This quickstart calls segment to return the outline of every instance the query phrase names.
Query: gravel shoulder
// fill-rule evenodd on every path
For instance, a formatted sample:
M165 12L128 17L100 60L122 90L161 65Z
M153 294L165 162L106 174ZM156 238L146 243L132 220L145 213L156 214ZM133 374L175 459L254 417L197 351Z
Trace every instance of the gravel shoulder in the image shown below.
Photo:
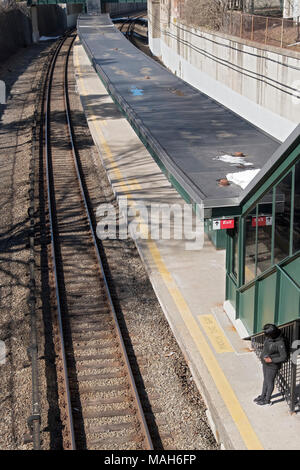
M27 349L29 345L29 324L27 298L29 293L29 268L28 264L29 254L28 240L29 176L29 165L31 154L31 128L38 81L45 58L50 47L49 43L32 46L21 50L0 66L0 79L6 83L8 97L6 105L0 105L0 269L0 340L4 341L6 348L6 363L0 366L0 449L32 449L32 444L24 444L24 434L28 432L27 419L31 413L31 367L27 355Z

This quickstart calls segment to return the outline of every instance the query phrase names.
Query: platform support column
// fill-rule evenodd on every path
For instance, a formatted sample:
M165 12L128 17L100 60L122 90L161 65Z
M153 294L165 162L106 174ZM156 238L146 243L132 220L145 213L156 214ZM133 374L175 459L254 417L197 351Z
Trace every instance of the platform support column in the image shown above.
M31 11L32 30L32 39L34 43L37 43L39 40L40 36L38 26L38 19L37 6L31 6L30 12Z
M101 7L101 0L87 0L87 11L88 15L100 15L102 10Z
M148 0L148 5L149 19L148 23L149 45L150 49L153 54L157 56L161 56L161 41L160 43L161 37L161 5L160 0Z

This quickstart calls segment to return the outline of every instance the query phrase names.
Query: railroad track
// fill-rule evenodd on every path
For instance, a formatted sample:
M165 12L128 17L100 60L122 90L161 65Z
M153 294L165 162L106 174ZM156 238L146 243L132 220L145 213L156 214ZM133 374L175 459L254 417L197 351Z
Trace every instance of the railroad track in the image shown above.
M143 52L154 60L158 62L163 66L165 65L156 57L152 53L148 45L148 35L147 28L142 26L139 21L147 16L147 12L140 13L140 15L128 18L122 22L118 22L116 19L114 22L119 29L134 46Z
M130 40L136 47L140 49L144 52L148 43L148 37L146 32L144 28L139 24L141 19L142 19L148 14L144 12L139 15L135 15L134 17L130 17L119 25L120 32L123 32L128 40ZM138 33L137 26L139 26L140 30Z
M64 449L114 449L151 450L153 447L140 401L106 279L95 232L95 225L73 132L68 93L68 66L70 53L76 34L73 32L63 38L56 49L47 74L43 96L43 153L49 212L49 231L51 238L51 250L49 247L49 259L51 259L53 325L55 349L57 356L57 369L59 400L63 428L62 435Z

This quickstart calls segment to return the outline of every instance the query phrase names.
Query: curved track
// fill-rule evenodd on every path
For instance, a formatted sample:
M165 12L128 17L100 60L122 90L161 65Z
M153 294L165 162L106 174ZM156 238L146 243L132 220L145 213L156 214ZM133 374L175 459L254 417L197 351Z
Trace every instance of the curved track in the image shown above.
M51 237L51 252L53 280L53 294L52 298L55 341L61 414L63 426L63 447L67 449L153 449L151 440L120 330L102 264L88 195L73 132L68 93L68 60L76 34L72 33L61 40L53 57L45 83L43 112L44 116L44 147L49 215L49 230Z
M119 25L120 32L123 32L128 40L130 40L134 45L145 53L149 54L149 51L147 50L148 38L147 31L142 26L141 20L147 16L147 13L144 12L139 15L131 17L129 17ZM139 26L140 30L137 30L137 26ZM115 22L118 23L118 21Z

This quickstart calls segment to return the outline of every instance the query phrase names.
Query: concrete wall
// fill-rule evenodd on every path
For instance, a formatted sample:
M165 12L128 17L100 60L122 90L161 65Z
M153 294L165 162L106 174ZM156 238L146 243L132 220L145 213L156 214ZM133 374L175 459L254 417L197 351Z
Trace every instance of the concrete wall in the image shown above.
M32 40L32 34L31 21L26 10L22 11L19 9L4 11L0 13L0 63L6 59L20 48L28 46Z
M79 4L69 4L71 5L67 5L67 24L68 28L73 27L75 27L77 24L77 19L78 15L82 13L83 9L83 5Z
M37 7L38 17L38 28L40 36L57 35L61 34L68 28L75 27L77 23L77 19L78 15L82 13L83 5L81 4L62 4L56 5L40 5Z
M86 0L86 11L88 15L100 15L102 11L102 0Z
M283 15L286 18L293 18L296 20L300 15L300 0L284 0Z
M34 40L38 40L40 36L46 36L62 34L65 29L76 26L77 17L82 11L82 4L40 5L36 9L36 14L31 19L30 9L26 7L26 2L22 2L19 8L6 11L0 11L0 61L4 61L22 47L25 47L31 44L33 40L33 28L35 33ZM107 12L115 15L137 11L143 11L147 9L147 2L140 3L107 3L104 5ZM32 26L32 20L34 20L34 29Z
M67 27L67 23L66 12L64 8L59 5L40 5L37 7L38 21L38 27L40 36L44 35L45 36L60 34L62 34Z
M62 34L67 27L75 26L78 14L82 11L82 5L41 5L36 7L36 15L32 16L29 8L24 3L18 8L0 11L0 62L5 60L19 49L27 46L31 44L33 40L33 29L37 30L38 33L34 39L38 40L38 35L43 36ZM34 19L34 29L32 21Z
M143 11L147 9L147 1L140 3L117 3L109 2L104 4L102 8L103 8L103 12L109 13L112 15L116 15L128 13L138 11Z
M75 27L77 24L77 19L78 15L82 13L83 5L81 4L66 4L65 7L66 11L67 23L67 28Z
M161 32L160 9L160 0L153 0L148 2L148 36L149 46L154 55L159 56L161 55L160 42Z
M158 1L148 1L149 19L149 44L153 54L160 56L165 65L172 71L186 81L278 139L282 142L288 136L300 121L300 99L296 99L300 92L300 53L254 44L249 41L238 40L227 35L215 34L182 24L177 19L172 17L167 18L165 9L161 8L158 15Z

